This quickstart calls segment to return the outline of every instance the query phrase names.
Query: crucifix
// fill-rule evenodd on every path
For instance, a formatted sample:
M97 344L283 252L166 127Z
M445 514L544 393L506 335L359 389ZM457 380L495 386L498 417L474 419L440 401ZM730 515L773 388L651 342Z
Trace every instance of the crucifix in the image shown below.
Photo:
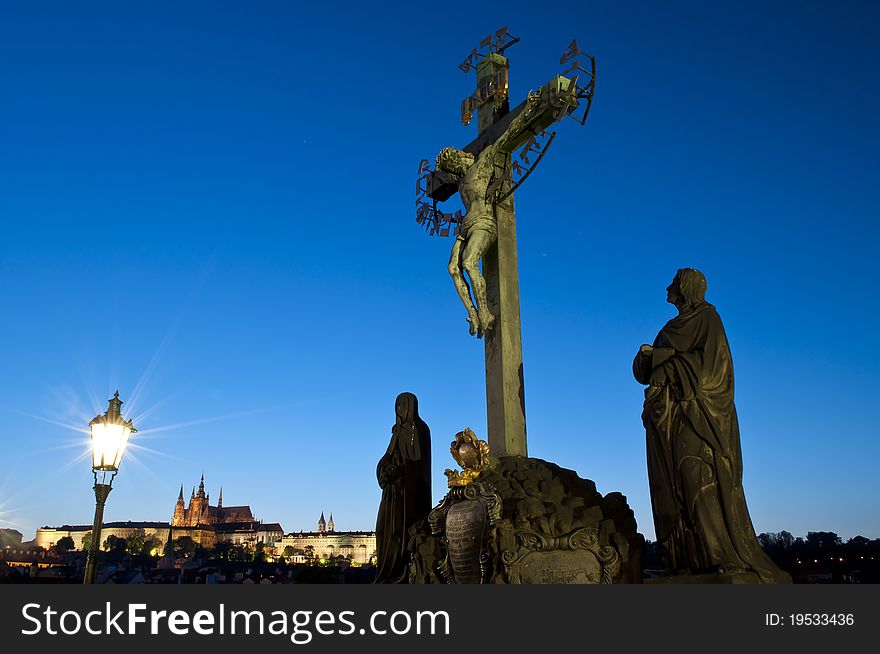
M520 40L503 28L483 40L459 66L465 72L476 69L477 90L462 102L461 119L466 126L477 112L478 137L463 148L442 148L433 170L427 160L420 162L417 186L417 222L426 226L432 234L447 236L452 228L455 236L448 267L455 288L466 310L470 334L484 340L486 380L488 443L495 456L527 456L516 232L513 192L537 166L556 134L545 132L546 128L576 111L583 101L585 108L579 123L584 123L592 101L595 79L595 59L578 50L576 40L571 43L559 63L574 62L564 74L576 73L571 79L560 74L532 93L512 111L509 107L508 82L509 63L503 51ZM436 207L458 192L466 213L446 214ZM517 160L512 154L521 147ZM581 75L586 81L579 86Z

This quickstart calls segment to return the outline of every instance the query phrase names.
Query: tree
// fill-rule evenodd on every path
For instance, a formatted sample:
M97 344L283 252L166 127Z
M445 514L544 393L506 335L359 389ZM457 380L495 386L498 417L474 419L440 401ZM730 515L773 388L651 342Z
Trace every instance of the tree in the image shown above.
M218 559L226 561L230 560L233 549L233 544L228 541L220 541L215 543L213 550L213 556Z
M158 538L154 537L150 537L145 540L141 551L144 555L153 556L153 551L156 550L157 552L160 550L162 543Z
M73 538L69 536L65 536L60 539L55 543L54 548L57 554L62 554L67 553L75 548L75 544Z
M91 547L92 536L92 532L88 531L83 535L82 540L82 551L89 551Z
M824 551L830 551L835 549L843 543L836 533L832 532L808 532L806 538L806 542L808 546L814 547Z
M173 541L172 545L174 556L182 556L191 557L195 553L197 545L190 536L181 536Z
M266 558L265 545L261 542L257 542L255 548L253 560L257 563L261 563L265 562Z
M107 553L107 561L115 564L121 562L126 555L126 539L110 535L105 540L103 544L103 548Z
M293 546L289 545L284 547L282 555L286 560L296 555L296 550Z
M789 532L783 530L777 534L779 544L782 548L786 549L790 549L794 541L793 535Z
M862 549L866 549L871 542L870 540L864 537L859 535L851 538L847 542L847 547L854 548Z
M315 559L314 548L311 544L304 547L304 557L308 565L312 565Z
M129 554L134 556L142 553L146 542L146 535L143 529L139 528L128 536L126 540L126 549Z

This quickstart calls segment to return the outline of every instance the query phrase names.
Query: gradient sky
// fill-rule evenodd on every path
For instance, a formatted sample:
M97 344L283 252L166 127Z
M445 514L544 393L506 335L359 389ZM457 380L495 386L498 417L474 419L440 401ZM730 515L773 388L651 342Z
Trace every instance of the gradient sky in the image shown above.
M465 315L445 270L451 239L430 238L414 223L414 182L419 160L473 139L476 127L459 124L459 103L475 86L456 66L486 34L506 24L523 41L509 50L513 104L563 69L558 59L573 37L599 61L596 100L586 126L563 122L549 154L516 195L529 452L628 496L643 534L653 537L641 418L642 388L631 377L632 356L674 313L663 291L679 266L701 268L727 330L735 362L746 496L757 531L819 531L879 537L876 337L880 329L875 277L880 129L880 5L874 2L565 2L443 3L311 3L249 2L5 2L0 5L0 286L5 311L0 326L0 525L19 528L28 540L38 526L91 522L94 508L85 427L117 388L140 432L125 459L106 508L106 520L170 520L181 482L187 495L203 471L213 501L222 483L226 504L250 504L259 519L280 522L286 531L313 529L320 512L333 513L338 530L372 529L380 496L374 467L388 444L396 394L414 391L433 434L434 501L444 494L449 441L467 425L485 438L483 344L468 336Z

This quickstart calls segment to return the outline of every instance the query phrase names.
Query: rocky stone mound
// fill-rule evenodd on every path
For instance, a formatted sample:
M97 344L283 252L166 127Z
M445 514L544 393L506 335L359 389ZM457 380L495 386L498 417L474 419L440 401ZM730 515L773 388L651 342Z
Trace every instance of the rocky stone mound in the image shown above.
M483 558L488 559L484 580L490 583L641 583L641 560L644 538L638 533L635 518L624 496L616 491L602 496L592 481L580 478L575 472L540 459L520 457L503 457L491 460L491 465L472 483L474 492L452 491L437 507L449 505L451 495L488 498L492 517L481 547ZM413 583L441 583L454 578L455 559L449 561L448 552L450 544L442 519L438 521L435 508L433 525L427 520L411 529L409 547L412 557L409 580Z

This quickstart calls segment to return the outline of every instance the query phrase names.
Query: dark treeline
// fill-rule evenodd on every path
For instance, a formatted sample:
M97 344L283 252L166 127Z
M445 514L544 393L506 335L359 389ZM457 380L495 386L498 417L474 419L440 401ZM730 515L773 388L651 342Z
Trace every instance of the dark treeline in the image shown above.
M757 537L765 551L779 566L791 574L796 583L880 583L880 538L871 540L862 536L856 536L844 542L835 532L808 532L805 537L795 537L786 530L776 533L762 533Z
M757 537L764 550L780 568L790 573L795 583L880 583L880 539L869 539L862 536L856 536L844 542L836 533L822 531L810 532L804 537L794 537L790 532L781 531L777 533L762 533ZM646 545L644 560L644 569L657 573L663 568L661 556L657 543L649 541Z

